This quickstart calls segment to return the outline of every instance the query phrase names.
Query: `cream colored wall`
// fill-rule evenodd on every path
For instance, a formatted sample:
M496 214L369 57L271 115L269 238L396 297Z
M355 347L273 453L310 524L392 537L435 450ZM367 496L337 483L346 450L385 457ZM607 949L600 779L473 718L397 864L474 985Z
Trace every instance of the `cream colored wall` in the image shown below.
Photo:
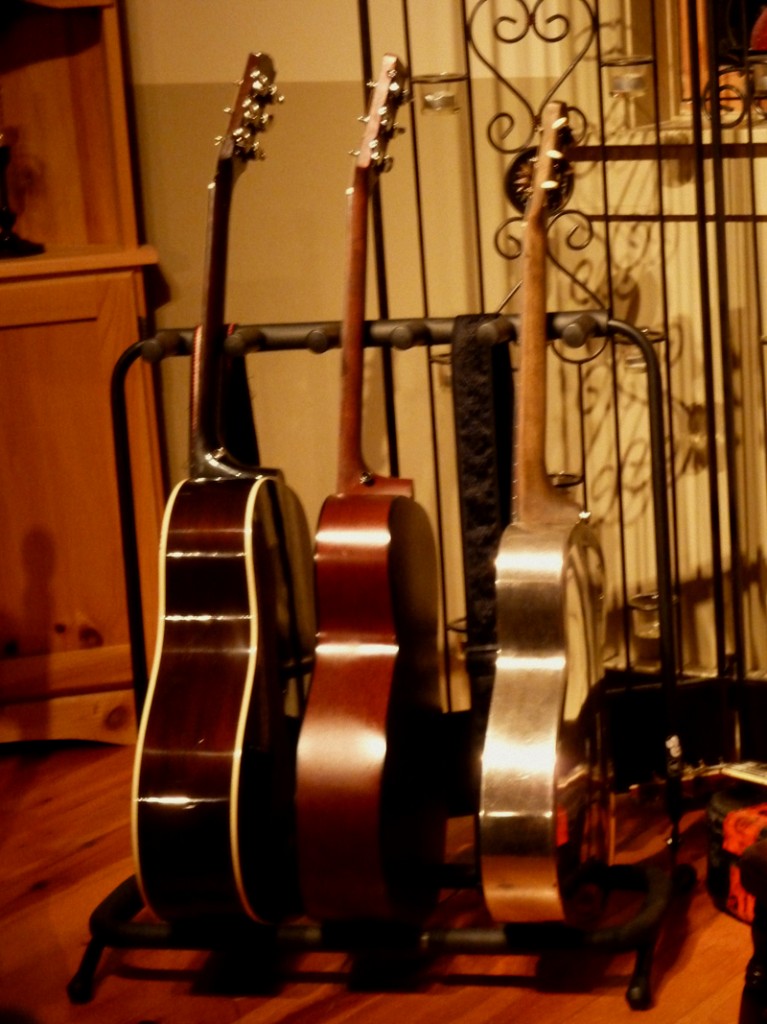
M229 0L225 3L212 3L203 0L124 0L134 81L140 85L219 83L236 80L242 68L245 54L251 49L267 52L275 59L281 78L287 82L358 81L357 24L357 7L353 0L325 0L321 3L311 3L304 0Z

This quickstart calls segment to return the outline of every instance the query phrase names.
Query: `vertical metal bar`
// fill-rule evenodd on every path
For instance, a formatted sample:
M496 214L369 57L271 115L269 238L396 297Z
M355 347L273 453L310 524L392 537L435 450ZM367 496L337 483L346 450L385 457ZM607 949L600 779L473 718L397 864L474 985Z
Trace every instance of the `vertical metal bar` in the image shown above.
M767 436L767 380L765 376L764 319L764 312L761 291L762 276L759 253L760 249L757 216L757 192L755 166L753 120L753 79L751 73L751 67L746 60L748 115L748 143L749 157L748 162L751 220L751 241L753 253L753 273L755 312L758 334L756 340L759 350L759 366L761 386L763 440ZM742 721L744 710L743 700L744 678L740 678L736 683L735 702L736 725L738 729L738 739L740 740L744 732ZM749 29L746 22L745 5L741 3L741 34L746 46L749 36ZM749 728L747 737L748 747L752 746L751 739L755 731ZM738 756L743 756L738 742L736 749ZM745 749L746 756L750 756L750 750Z
M466 5L466 0L462 4L464 31L463 35L464 51L464 68L466 75L469 149L472 180L472 210L477 260L477 281L480 304L479 312L485 312L487 307L484 268L482 254L482 239L479 198L476 135L476 127L474 113L474 94L472 82L469 43L469 26Z
M723 677L727 672L727 661L725 645L725 608L721 540L721 522L718 487L718 458L716 445L715 398L715 380L713 360L713 341L711 311L709 306L710 284L705 192L702 120L701 82L697 48L698 25L696 0L687 0L689 35L689 55L692 101L693 143L696 163L695 190L698 251L698 263L704 381L707 411L707 440L709 503L712 545L712 580L715 626L717 673Z
M731 561L732 616L734 644L734 667L737 681L745 679L745 645L743 621L743 574L738 501L739 482L735 446L736 431L733 393L734 371L729 318L729 284L726 253L725 201L721 114L718 98L718 65L717 40L714 30L715 0L707 0L707 49L709 78L711 95L712 153L712 168L714 203L714 225L716 246L717 302L723 382L723 407L725 431L725 457Z
M435 512L436 518L440 597L442 612L442 662L445 681L447 710L452 710L451 668L448 623L446 568L444 553L444 520L443 516L435 399L430 346L426 346L425 354L428 388L430 433L435 489ZM426 268L423 208L421 198L421 180L418 153L418 144L415 102L413 102L411 113L411 133L416 205L416 213L423 315L428 318L430 312ZM412 75L412 55L409 10L407 0L402 0L403 21L405 36L406 59Z
M388 287L386 273L383 220L380 188L374 188L371 199L371 212L373 227L373 244L379 313L380 319L388 319L389 315ZM399 476L399 461L396 422L392 354L390 346L383 346L381 352L385 414L390 475ZM368 0L358 0L361 54L365 94L367 99L367 84L372 77L371 33Z
M675 448L674 441L672 367L667 271L666 223L663 190L663 164L661 152L661 124L659 98L657 0L653 0L651 11L651 31L653 59L652 67L656 185L658 200L658 220L661 266L661 295L663 334L665 341L665 362L667 389L666 406L670 457L670 472L668 476L671 512L670 529L670 550L672 578L674 582L674 593L678 591L679 571L678 521L678 508L673 459ZM682 665L682 634L681 601L675 603L677 651L678 666Z
M767 438L767 380L765 376L763 341L763 318L764 314L761 288L762 278L759 255L760 250L757 215L757 189L756 182L753 119L753 81L750 67L747 62L746 68L747 82L747 100L749 104L747 124L748 138L748 151L749 193L751 216L750 222L754 264L754 294L755 310L759 333L761 390L763 400L762 405L764 438ZM748 28L745 18L745 6L741 4L742 20L742 39L748 40ZM767 456L767 447L764 452Z
M418 150L418 130L415 105L415 92L411 111L411 146L414 178L417 234L419 260L418 265L421 291L423 315L428 318L430 311L425 252L425 240L421 177ZM408 0L402 0L403 23L404 27L406 60L412 76L413 71L410 24ZM433 394L430 383L430 399L433 407ZM431 373L429 379L431 383Z
M145 652L145 636L140 581L140 572L130 451L125 383L128 370L141 355L143 343L139 341L128 348L121 356L113 368L110 391L114 450L115 454L128 623L136 716L140 720L148 685L148 676Z
M621 575L621 593L623 605L622 628L627 669L631 669L631 629L628 585L626 575L627 558L625 533L626 515L624 497L620 439L619 391L617 380L617 361L614 340L611 341L613 412L613 433L615 440L615 461L619 530L619 552ZM597 0L595 8L598 84L598 101L600 132L602 190L604 206L606 280L608 293L608 309L611 316L613 309L613 294L609 200L606 156L605 158L606 130L604 111L604 93L602 71L602 54L600 26L601 22L599 0Z

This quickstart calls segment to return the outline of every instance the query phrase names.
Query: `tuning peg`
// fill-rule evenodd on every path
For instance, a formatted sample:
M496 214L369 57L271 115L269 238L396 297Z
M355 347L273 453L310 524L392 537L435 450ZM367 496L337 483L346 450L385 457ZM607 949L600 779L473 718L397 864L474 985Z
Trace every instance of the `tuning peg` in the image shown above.
M349 155L355 158L359 157L360 155L360 151L361 150L357 149L355 150L351 150L349 151Z
M379 168L382 173L386 173L390 171L393 167L394 159L391 155L386 155L380 162Z
M232 109L234 109L230 106L228 106L223 108L223 112L228 115L232 113Z
M367 115L362 115L357 118L357 121L364 124L368 124L370 120L369 116Z

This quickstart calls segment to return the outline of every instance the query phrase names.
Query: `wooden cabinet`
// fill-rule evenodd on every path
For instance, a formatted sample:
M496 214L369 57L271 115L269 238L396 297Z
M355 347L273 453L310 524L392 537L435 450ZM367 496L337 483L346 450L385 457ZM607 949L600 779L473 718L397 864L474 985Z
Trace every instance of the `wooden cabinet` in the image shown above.
M156 259L153 249L138 243L125 105L118 12L114 2L78 3L67 0L16 3L0 13L0 129L11 142L7 189L19 236L45 244L41 255L0 260L0 706L0 741L39 738L79 738L130 742L134 734L132 681L110 406L110 379L116 359L139 336L139 320L144 314L143 270ZM148 640L152 642L162 490L158 463L154 395L149 368L139 365L128 374L128 410Z

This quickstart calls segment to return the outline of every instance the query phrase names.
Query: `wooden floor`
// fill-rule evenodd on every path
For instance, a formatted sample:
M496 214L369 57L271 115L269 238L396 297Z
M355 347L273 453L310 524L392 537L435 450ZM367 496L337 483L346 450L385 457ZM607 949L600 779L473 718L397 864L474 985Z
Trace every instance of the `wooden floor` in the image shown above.
M647 1011L630 1010L624 997L634 958L631 954L607 955L582 950L530 956L459 955L434 959L395 991L355 990L346 954L306 953L289 957L266 992L254 972L238 970L207 953L140 950L105 952L91 1003L71 1005L65 988L87 946L89 912L132 872L129 841L129 797L132 749L95 746L49 746L0 748L0 845L2 929L0 933L0 1024L96 1024L200 1024L204 1022L302 1022L320 1024L487 1022L616 1022L640 1019L657 1024L732 1024L737 1021L743 973L751 950L749 927L716 910L705 890L706 829L700 808L692 808L684 815L682 859L698 867L698 882L691 894L676 896L659 937L653 974L654 1005ZM662 856L667 827L661 804L624 800L619 815L620 861ZM467 892L448 897L444 912L466 905Z

